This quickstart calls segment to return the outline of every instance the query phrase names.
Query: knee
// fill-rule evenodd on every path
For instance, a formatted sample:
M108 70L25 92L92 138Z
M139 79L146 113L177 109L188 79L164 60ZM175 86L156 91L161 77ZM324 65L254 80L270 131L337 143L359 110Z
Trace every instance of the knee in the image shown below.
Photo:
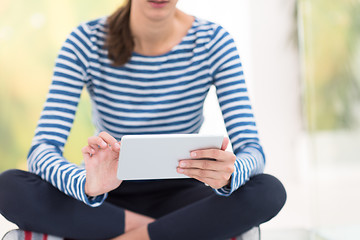
M251 178L247 183L232 194L232 198L235 202L235 206L239 206L239 214L245 210L241 207L246 205L246 211L249 210L250 214L249 218L253 218L257 225L267 221L277 215L284 205L286 201L286 192L284 187L280 181L276 178L270 175L265 174L261 174Z
M19 181L19 177L22 175L24 171L19 170L15 169L12 169L5 171L0 174L0 188L4 194L1 195L0 199L11 197L12 194L10 193L13 192L15 189L16 191L16 186Z
M278 179L273 176L266 174L262 174L253 177L255 193L257 199L256 203L259 210L265 213L266 221L269 220L278 214L285 204L287 196L286 191L282 183Z
M21 176L23 176L26 172L19 170L15 169L11 169L1 173L0 176L0 187L1 191L0 200L0 213L6 217L13 209L17 207L17 203L19 203L21 187Z

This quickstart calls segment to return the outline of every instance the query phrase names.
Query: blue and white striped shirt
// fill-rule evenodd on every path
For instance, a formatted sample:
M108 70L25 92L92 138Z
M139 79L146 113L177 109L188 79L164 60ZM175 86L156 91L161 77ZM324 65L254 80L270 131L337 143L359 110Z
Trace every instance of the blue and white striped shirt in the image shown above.
M86 195L84 190L86 175L85 169L67 161L62 155L64 147L71 129L83 87L86 86L91 98L93 107L93 122L98 132L105 131L120 140L123 135L130 134L198 133L203 121L203 106L205 98L211 85L215 85L217 95L229 137L236 157L235 170L232 176L231 186L215 190L217 194L227 196L244 184L250 177L263 171L265 158L260 144L241 64L234 41L228 33L219 25L196 18L187 34L180 43L167 53L157 56L144 56L134 52L128 63L120 67L113 67L104 46L106 35L106 16L99 19L82 24L73 30L64 43L56 60L52 82L47 99L39 121L28 157L29 170L49 182L63 192L91 206L98 206L106 199L106 194L91 198Z

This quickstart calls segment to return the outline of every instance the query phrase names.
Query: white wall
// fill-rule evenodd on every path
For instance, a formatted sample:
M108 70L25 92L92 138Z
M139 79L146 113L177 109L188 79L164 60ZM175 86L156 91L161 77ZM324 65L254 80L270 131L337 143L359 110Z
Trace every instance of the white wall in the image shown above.
M300 172L299 164L305 159L298 159L299 154L298 149L301 139L301 84L299 66L299 60L294 39L294 24L297 25L293 15L294 11L294 0L251 0L250 7L250 20L251 28L253 79L253 101L256 111L260 133L268 157L267 168L267 172L276 173L280 177L289 180L297 181L299 177Z

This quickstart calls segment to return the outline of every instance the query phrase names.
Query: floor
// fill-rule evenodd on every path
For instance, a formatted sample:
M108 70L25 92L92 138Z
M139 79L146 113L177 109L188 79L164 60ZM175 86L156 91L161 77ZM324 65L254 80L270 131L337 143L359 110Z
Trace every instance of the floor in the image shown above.
M0 237L1 237L8 231L12 229L17 228L16 225L13 224L9 222L1 215L0 216Z

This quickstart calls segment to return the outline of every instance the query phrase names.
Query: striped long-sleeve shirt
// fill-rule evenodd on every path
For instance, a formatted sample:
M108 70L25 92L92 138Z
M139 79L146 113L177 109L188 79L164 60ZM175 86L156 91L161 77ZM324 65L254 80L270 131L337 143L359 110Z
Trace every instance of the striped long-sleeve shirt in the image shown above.
M265 160L259 140L254 118L244 78L242 66L235 44L229 33L217 24L196 18L188 32L178 44L165 54L157 56L145 56L134 52L127 64L120 67L113 67L104 46L106 35L106 17L82 24L73 30L64 43L56 60L52 82L35 134L28 157L28 169L65 193L92 206L98 206L106 199L106 194L90 198L86 195L84 189L86 177L85 169L67 161L63 156L63 150L72 126L82 90L85 86L91 97L93 122L98 132L105 131L120 140L123 135L134 134L198 133L203 121L203 106L205 98L211 85L215 86L223 117L236 159L235 167L230 186L214 190L217 194L227 196L244 184L250 177L263 171Z

